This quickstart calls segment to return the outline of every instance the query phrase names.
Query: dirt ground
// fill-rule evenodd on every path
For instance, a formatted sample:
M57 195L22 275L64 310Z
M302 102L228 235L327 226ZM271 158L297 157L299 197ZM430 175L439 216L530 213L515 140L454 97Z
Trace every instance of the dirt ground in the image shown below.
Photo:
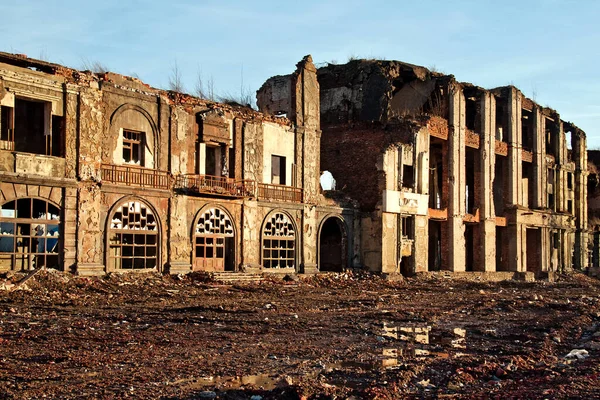
M389 282L375 276L352 273L313 276L309 278L230 284L215 283L203 275L165 276L154 274L111 275L97 278L82 278L54 271L41 271L19 287L22 275L0 277L0 398L19 398L266 399L524 398L600 398L600 282L580 274L559 277L558 282L512 282L490 283L433 276Z

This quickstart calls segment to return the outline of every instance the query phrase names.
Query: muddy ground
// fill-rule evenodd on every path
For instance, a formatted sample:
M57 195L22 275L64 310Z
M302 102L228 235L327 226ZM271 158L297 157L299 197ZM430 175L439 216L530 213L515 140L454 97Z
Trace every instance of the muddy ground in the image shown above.
M152 274L111 275L98 278L83 278L52 271L42 271L20 286L12 286L24 276L0 276L0 398L124 398L181 399L204 398L234 399L425 398L600 398L600 282L579 274L559 277L559 282L510 282L492 283L452 279L441 276L412 278L399 282L388 282L376 276L357 274L322 275L300 280L229 284L213 282L201 275L175 277Z

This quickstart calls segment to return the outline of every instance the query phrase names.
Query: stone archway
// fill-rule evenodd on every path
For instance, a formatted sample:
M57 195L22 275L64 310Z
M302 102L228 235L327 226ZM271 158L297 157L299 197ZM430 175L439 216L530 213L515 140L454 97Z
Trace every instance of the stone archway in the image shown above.
M210 207L201 211L196 222L194 233L194 257L193 270L214 271L235 271L235 234L233 222L229 214L219 207Z
M347 266L347 245L348 241L346 227L344 221L338 217L327 217L321 225L319 236L319 270L323 272L342 272Z

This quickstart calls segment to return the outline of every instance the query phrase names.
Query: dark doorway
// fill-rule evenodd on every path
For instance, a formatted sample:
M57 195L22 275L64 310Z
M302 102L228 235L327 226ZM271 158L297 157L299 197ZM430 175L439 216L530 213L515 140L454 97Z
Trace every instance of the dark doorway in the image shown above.
M474 226L469 224L465 225L465 236L466 258L466 271L474 271L474 265L475 261L474 252L475 251L474 246Z
M338 272L343 271L345 266L347 241L345 229L342 221L337 218L328 218L324 223L321 229L319 252L319 271Z
M428 271L438 271L442 269L442 225L440 221L429 220L429 238Z
M541 271L541 230L533 228L534 229L528 228L526 230L526 262L527 272L532 272L536 273Z

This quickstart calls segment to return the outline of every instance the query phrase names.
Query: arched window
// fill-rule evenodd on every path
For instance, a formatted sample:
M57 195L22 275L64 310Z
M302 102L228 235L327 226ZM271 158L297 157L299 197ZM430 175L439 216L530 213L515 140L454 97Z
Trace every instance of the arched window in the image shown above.
M289 217L285 213L277 212L270 216L264 227L263 232L262 244L263 252L263 268L295 268L295 228Z
M114 211L110 221L109 236L109 262L113 269L148 269L157 267L159 237L157 220L152 211L146 204L136 200L131 200L120 204Z
M14 269L19 270L30 270L42 267L59 268L60 211L59 207L45 200L33 198L22 198L3 204L0 213L0 270Z
M234 228L231 220L227 214L222 210L218 208L208 208L202 212L197 222L194 234L194 270L205 270L214 271L235 270L234 251L235 244L234 239Z

